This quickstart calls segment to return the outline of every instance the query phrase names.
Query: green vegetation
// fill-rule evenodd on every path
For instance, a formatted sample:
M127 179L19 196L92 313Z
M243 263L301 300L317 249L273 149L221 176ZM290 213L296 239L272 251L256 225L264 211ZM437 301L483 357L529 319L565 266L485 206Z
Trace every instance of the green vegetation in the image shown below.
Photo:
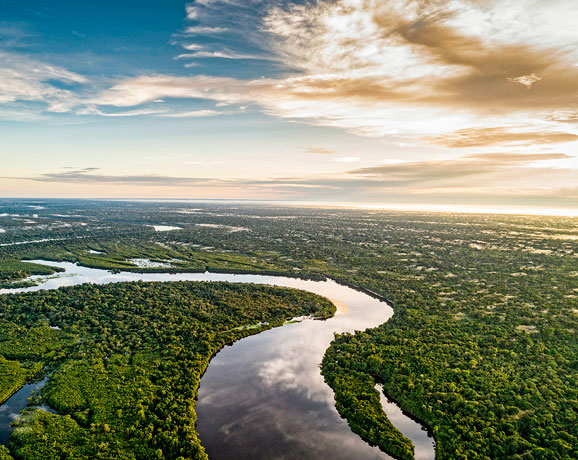
M16 259L7 257L0 258L0 288L4 288L25 287L33 284L20 282L21 279L34 275L49 275L61 270L57 268L51 268L41 265L30 263L26 263Z
M47 260L61 262L74 262L87 267L118 271L147 272L203 272L207 271L220 272L251 273L278 272L277 266L254 257L228 253L212 252L195 247L180 245L170 247L164 244L135 242L126 242L120 243L98 241L100 242L49 243L42 246L33 246L19 252L23 258L32 260L41 258ZM27 264L20 262L24 270L28 269ZM42 267L35 264L29 264L33 267Z
M43 373L44 363L56 356L57 352L62 349L64 342L62 334L51 329L45 324L34 327L23 327L19 318L16 322L2 321L0 327L0 403L2 403L27 382ZM0 310L0 318L3 314Z
M0 444L0 460L13 460L13 458L10 454L9 450L4 446L1 446Z
M70 458L100 459L175 458L201 459L206 457L195 430L195 402L199 381L211 357L222 347L248 335L283 324L285 320L301 315L332 316L335 308L329 300L302 291L247 284L175 282L171 283L124 283L98 286L84 285L56 290L0 297L0 322L15 331L1 344L0 353L23 362L37 360L35 370L42 366L54 370L42 397L42 402L57 410L59 416L32 408L22 417L12 435L10 446L15 458L30 460ZM1 377L2 386L22 384L26 377L15 362ZM23 337L34 337L35 346L22 342ZM265 322L260 328L242 328L242 326ZM50 329L47 324L61 328Z
M374 388L375 382L366 374L353 371L346 372L328 372L332 368L329 363L334 356L328 355L324 362L324 370L327 382L335 391L336 407L340 414L347 419L353 431L369 442L382 448L399 459L410 460L414 458L414 445L393 426L383 411L378 393Z
M0 381L0 403L4 402L7 399L25 383L28 379L30 377L26 369L22 368L18 362L6 360L4 357L0 357L0 375L2 375L2 379Z
M397 439L379 411L373 383L382 382L386 393L400 403L401 407L429 425L436 438L437 459L578 459L578 221L561 217L465 215L372 211L307 209L194 204L171 203L147 204L44 202L49 213L92 216L92 220L69 217L72 227L62 228L55 219L51 236L68 240L21 246L0 247L0 258L49 257L66 250L77 258L81 247L113 245L133 251L165 250L175 252L151 255L158 260L179 259L193 268L194 259L208 257L205 267L220 268L211 261L235 256L238 266L223 269L262 270L316 278L327 277L380 294L394 302L395 314L391 321L370 331L336 337L323 363L323 374L336 393L337 407L359 434L392 452ZM35 234L0 221L7 232L0 239L46 236L46 231ZM144 228L144 224L178 225L182 230L163 233ZM8 212L23 212L16 202ZM242 269L243 262L256 264Z

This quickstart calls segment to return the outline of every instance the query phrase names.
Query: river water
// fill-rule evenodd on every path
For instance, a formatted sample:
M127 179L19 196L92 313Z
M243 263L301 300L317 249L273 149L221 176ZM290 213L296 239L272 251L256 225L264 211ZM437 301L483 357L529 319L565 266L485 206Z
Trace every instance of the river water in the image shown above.
M306 320L265 331L243 339L221 350L211 361L200 383L197 407L197 427L201 440L211 460L260 459L310 459L355 460L392 459L387 454L368 444L351 431L345 420L340 417L336 409L332 390L325 383L318 367L335 333L352 332L374 327L387 321L393 314L392 308L382 301L333 281L314 281L275 276L203 273L113 273L62 262L32 261L63 268L65 272L49 276L36 276L29 278L41 284L32 287L16 289L0 289L0 294L34 291L76 285L89 282L99 284L128 281L218 281L254 283L296 288L328 297L339 307L336 316L323 321ZM424 428L401 412L399 408L383 396L382 405L393 424L415 444L417 460L433 460L435 456L434 442ZM9 421L26 406L26 398L34 389L34 384L23 388L0 407L0 442L5 440L9 431ZM9 414L5 421L2 414Z

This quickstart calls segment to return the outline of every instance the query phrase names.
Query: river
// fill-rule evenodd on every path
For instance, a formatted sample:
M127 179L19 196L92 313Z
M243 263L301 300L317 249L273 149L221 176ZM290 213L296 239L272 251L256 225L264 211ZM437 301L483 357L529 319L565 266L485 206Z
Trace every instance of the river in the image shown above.
M243 339L221 350L211 361L200 383L197 407L197 427L201 440L211 460L260 459L353 459L359 460L392 459L387 454L368 444L351 431L345 420L340 417L335 407L333 392L324 382L318 366L335 333L352 332L374 327L387 321L393 314L392 308L385 302L331 280L315 281L275 276L204 273L113 273L62 262L32 261L62 268L64 272L49 276L34 276L29 278L40 285L16 289L0 289L0 294L34 291L76 285L89 282L99 284L128 281L220 281L264 284L302 289L330 298L338 307L337 315L327 320L306 320L265 331ZM435 456L434 441L424 428L401 412L399 408L383 396L382 405L393 424L415 444L417 460L433 460ZM26 393L31 394L36 386L30 385L22 389L0 407L0 414L17 414L25 407ZM0 415L0 439L5 439L9 431L8 423Z

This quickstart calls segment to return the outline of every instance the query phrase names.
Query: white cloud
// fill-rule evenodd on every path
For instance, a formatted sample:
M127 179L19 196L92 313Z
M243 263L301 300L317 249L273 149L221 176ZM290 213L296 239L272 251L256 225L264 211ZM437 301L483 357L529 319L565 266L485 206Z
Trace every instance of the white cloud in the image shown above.
M3 64L0 68L0 104L19 102L37 102L46 103L48 111L57 112L67 112L76 102L77 98L74 92L54 86L53 82L58 82L74 84L83 84L88 82L85 77L60 67L51 65L19 55L4 53L0 53L0 60Z
M140 109L128 111L118 112L104 112L97 108L93 107L85 107L77 111L77 115L95 115L107 117L129 117L136 116L157 115L164 114L168 111L165 109Z
M531 88L533 84L541 80L542 80L542 78L533 73L529 75L525 75L514 78L508 78L509 81L521 84L525 86L529 89Z
M188 44L183 44L182 47L187 50L190 51L195 51L203 49L203 46L198 44L192 43Z
M218 34L228 32L229 29L222 27L200 26L190 26L185 29L185 33L193 35L200 34L198 35L207 34Z
M167 113L162 115L163 117L172 118L196 118L209 117L221 115L226 114L231 112L218 111L206 109L204 110L200 110L184 112L172 113Z
M193 77L177 77L166 75L157 75L155 76L144 76L121 81L88 102L95 105L108 105L118 107L129 107L138 105L158 99L177 98L209 99L231 104L239 102L250 102L255 99L249 93L247 83L231 78L203 76Z
M187 18L193 20L198 18L199 16L199 10L195 5L191 4L187 4L185 7Z
M575 26L578 14L575 0L553 0L549 1L535 0L496 0L480 2L463 1L451 2L454 7L455 14L448 19L448 24L455 27L463 33L485 40L492 40L504 42L530 45L545 48L555 48L569 52L578 58L578 50L575 45L577 36Z
M202 58L216 58L236 60L271 60L271 58L266 56L254 55L239 53L227 50L221 51L203 51L201 50L190 53L184 53L177 56L178 59L189 58L195 59Z

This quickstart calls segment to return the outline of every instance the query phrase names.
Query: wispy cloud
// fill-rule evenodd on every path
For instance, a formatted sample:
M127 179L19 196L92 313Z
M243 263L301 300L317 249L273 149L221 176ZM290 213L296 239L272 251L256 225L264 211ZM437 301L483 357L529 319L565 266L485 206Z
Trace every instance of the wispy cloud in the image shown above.
M335 151L330 149L318 147L308 147L304 149L307 153L316 154L326 155L330 155L335 153Z
M427 137L423 140L453 148L483 147L500 145L501 146L530 146L544 144L548 145L569 142L573 142L578 140L578 134L556 131L513 130L501 127L491 127L487 128L480 128L464 129L434 137Z
M190 59L209 58L225 59L238 60L273 60L273 57L250 54L236 52L224 49L226 50L220 51L196 51L189 53L184 53L177 56L177 58L181 59L186 58Z
M0 104L30 102L43 103L49 112L68 112L76 103L77 97L73 91L59 87L55 82L70 84L84 84L89 82L86 78L76 73L67 70L61 67L55 66L17 54L0 52L0 60L2 64L0 68Z
M195 4L194 3L190 3L185 5L185 9L188 20L189 19L196 20L199 16L199 10Z
M0 21L0 49L8 50L11 49L24 49L29 45L30 39L34 37L34 34L27 25L6 21Z
M197 35L212 34L219 34L224 33L229 31L229 29L222 27L200 26L190 26L185 29L185 34Z
M108 175L100 173L100 168L93 167L89 168L75 169L52 173L46 173L35 177L25 178L29 180L43 182L68 183L99 184L130 184L144 186L162 186L166 187L183 186L203 186L213 184L223 185L226 181L215 179L191 178L150 174L138 175Z
M115 112L104 112L98 108L92 107L85 107L78 110L77 113L79 115L96 115L106 117L131 117L138 116L157 115L166 114L167 110L165 109L141 109L125 111Z
M568 160L574 157L560 153L540 153L536 154L514 153L482 153L462 157L458 159L399 163L364 168L350 171L349 175L374 181L386 181L391 186L400 186L439 187L458 186L464 188L475 187L497 181L503 186L507 186L512 177L522 174L537 174L536 170L525 170L524 168L535 163L556 160ZM503 177L505 171L508 178Z
M202 109L204 110L199 110L183 112L166 113L161 116L168 118L200 118L217 116L229 114L234 113L230 111L219 111L207 109Z

